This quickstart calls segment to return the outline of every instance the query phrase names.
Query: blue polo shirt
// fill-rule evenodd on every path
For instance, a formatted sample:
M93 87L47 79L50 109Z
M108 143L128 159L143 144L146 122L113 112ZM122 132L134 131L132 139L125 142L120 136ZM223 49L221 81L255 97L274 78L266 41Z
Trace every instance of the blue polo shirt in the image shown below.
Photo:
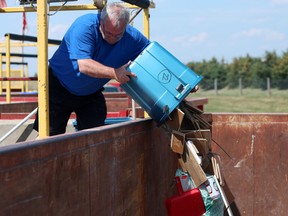
M49 61L49 66L50 66L62 85L72 94L82 96L92 94L104 86L109 80L105 78L94 78L79 72L77 60L91 58L107 66L118 68L125 64L130 60L134 60L144 49L150 42L147 38L143 36L141 32L129 25L127 27L123 36L120 41L113 45L108 44L103 38L99 29L100 21L100 14L87 14L77 18L66 33L59 47Z

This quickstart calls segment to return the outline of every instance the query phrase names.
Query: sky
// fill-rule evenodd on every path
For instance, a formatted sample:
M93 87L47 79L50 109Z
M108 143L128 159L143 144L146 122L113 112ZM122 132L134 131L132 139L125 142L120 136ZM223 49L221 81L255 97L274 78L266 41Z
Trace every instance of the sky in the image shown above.
M177 58L184 63L207 60L209 60L214 57L219 60L223 59L227 62L231 62L233 58L249 55L253 57L264 57L266 51L274 51L280 55L288 50L288 0L181 0L177 1L167 0L154 0L155 8L150 9L150 40L158 42ZM90 13L98 13L92 9L87 11L61 11L49 17L49 39L61 39L66 31L74 20L83 14ZM22 34L22 13L0 13L0 42L5 42L4 33ZM37 13L31 12L26 13L28 28L25 35L37 36ZM29 64L29 73L33 74L37 73L37 60L31 59L25 59ZM134 20L134 26L141 31L143 30L142 13ZM18 0L6 0L7 7L20 7ZM75 2L68 2L67 5L76 4L92 4L93 0L79 0ZM25 47L24 50L25 53L37 54L37 48ZM53 55L56 47L49 47L49 56Z

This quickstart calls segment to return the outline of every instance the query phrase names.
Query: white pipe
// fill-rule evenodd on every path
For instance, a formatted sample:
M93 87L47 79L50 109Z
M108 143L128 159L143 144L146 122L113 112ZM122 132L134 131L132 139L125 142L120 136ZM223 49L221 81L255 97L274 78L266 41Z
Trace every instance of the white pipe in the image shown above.
M136 104L134 100L132 100L132 117L135 121L136 117Z
M35 114L36 114L38 108L36 108L28 115L20 122L15 126L7 133L0 139L0 144L3 141L14 132L28 120Z
M225 207L227 210L229 216L233 216L233 213L230 207L229 203L225 194L222 188L221 187L221 186L218 181L217 177L214 175L214 179L216 183L218 188L223 200Z

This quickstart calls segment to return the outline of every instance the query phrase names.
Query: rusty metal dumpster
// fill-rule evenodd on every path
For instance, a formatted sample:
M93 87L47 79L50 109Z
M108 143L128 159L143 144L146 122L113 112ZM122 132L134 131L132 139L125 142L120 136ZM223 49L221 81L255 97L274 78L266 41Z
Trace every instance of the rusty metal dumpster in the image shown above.
M53 137L46 139L29 142L25 142L0 148L0 215L81 215L145 215L157 216L166 215L164 200L177 192L173 181L177 164L177 160L169 147L170 137L161 127L157 127L151 119L141 119ZM288 190L286 186L288 171L288 114L226 114L215 113L204 116L212 125L213 151L220 155L223 175L234 199L233 206L233 215L240 215L283 216L287 214ZM225 152L219 146L223 148Z

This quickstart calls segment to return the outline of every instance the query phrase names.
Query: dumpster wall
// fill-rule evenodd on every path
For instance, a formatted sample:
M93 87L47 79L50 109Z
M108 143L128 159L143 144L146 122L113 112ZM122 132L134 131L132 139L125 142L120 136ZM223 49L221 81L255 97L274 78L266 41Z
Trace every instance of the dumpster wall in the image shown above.
M166 215L164 200L176 192L173 179L177 166L175 155L169 148L170 138L162 128L158 128L151 119L131 121L70 134L62 135L32 142L26 142L0 148L0 216L19 215L23 216L40 215L84 215L94 215L101 216L114 215L157 216ZM228 187L234 197L233 210L234 215L277 216L287 216L288 196L287 178L288 174L288 114L222 114L214 113L203 116L212 123L212 148L214 152L220 154L222 170ZM217 146L216 141L227 153Z
M151 119L146 120L138 120L112 125L75 133L62 135L32 142L26 142L0 148L0 192L1 196L0 203L0 216L17 215L25 216L54 215L68 216L91 215L103 216L112 215L156 215L166 215L166 210L164 204L165 199L175 193L175 187L172 186L177 164L175 156L169 149L169 143L170 137L154 124Z
M287 185L288 177L288 114L212 114L212 137L217 143L221 145L230 156L230 158L213 142L213 149L221 155L222 167L223 173L229 187L235 198L235 202L241 215L270 216L283 216L287 215L288 198L288 189Z

